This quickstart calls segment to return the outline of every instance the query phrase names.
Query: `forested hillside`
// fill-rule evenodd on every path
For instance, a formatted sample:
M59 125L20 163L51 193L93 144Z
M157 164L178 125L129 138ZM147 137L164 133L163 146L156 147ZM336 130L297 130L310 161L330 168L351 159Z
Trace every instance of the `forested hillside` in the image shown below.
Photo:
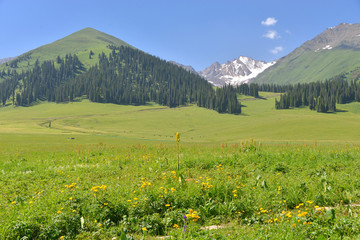
M107 56L104 52L98 56L99 63L86 70L83 64L76 55L67 55L62 59L59 55L55 61L45 61L41 63L37 61L33 69L19 73L14 70L6 72L1 72L0 77L4 78L0 86L0 98L4 106L9 101L18 106L28 106L38 101L68 102L80 97L85 97L94 102L139 105L143 105L150 101L170 107L175 107L195 103L199 106L215 110L221 113L228 113L237 114L241 113L241 105L237 100L235 88L228 86L214 90L211 84L199 76L151 55L130 47L122 46L109 46L111 53ZM92 58L91 49L88 58Z

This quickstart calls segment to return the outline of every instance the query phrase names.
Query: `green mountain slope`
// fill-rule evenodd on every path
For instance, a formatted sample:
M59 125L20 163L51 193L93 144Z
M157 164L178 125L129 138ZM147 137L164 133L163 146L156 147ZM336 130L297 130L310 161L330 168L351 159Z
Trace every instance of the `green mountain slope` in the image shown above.
M276 83L280 84L295 83L302 83L318 81L328 79L342 73L348 73L349 79L357 78L359 74L358 70L360 67L360 24L341 24L336 27L329 28L313 39L305 43L286 56L278 60L276 64L267 69L256 78L254 82L263 83Z
M137 49L118 39L90 28L87 28L55 42L38 48L23 55L7 64L7 71L0 71L0 99L3 106L10 104L18 106L31 106L43 101L56 102L72 102L81 98L86 98L94 102L103 103L112 103L126 105L144 105L149 102L155 102L163 106L174 107L196 103L198 106L213 109L219 112L237 114L241 113L241 106L237 100L236 91L233 87L227 87L215 91L209 82L199 76L171 63L165 61Z
M6 64L0 65L0 70L15 69L18 71L22 71L27 70L33 67L37 59L41 62L48 60L55 60L57 56L63 57L67 54L76 54L82 63L87 67L94 65L98 62L98 54L103 52L107 53L111 51L107 47L108 45L133 47L132 46L117 38L94 29L90 28L86 28L68 36L46 45L40 47L23 54L14 60L10 62L8 67ZM90 60L89 58L90 50L92 50L94 54Z

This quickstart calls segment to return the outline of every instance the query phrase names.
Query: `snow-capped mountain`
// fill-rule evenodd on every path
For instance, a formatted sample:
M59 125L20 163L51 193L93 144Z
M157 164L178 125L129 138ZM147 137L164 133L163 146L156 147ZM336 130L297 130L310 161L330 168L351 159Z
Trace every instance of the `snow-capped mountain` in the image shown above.
M240 57L231 61L225 62L227 63L220 64L216 62L209 67L199 72L200 75L206 79L211 83L216 86L222 86L226 84L236 85L244 83L248 83L250 79L255 78L259 74L269 67L276 63L275 62L271 62L257 61L249 57L240 56Z

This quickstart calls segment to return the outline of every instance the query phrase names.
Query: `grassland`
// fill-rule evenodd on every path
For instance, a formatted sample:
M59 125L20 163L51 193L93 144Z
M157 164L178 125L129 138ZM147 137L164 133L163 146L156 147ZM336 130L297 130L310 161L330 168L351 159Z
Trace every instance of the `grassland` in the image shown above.
M160 141L172 141L174 134L178 131L182 133L183 142L237 143L241 139L248 139L253 138L264 143L292 142L301 143L311 143L315 141L331 143L359 143L359 133L353 129L359 129L360 125L359 118L359 103L354 103L343 105L338 105L338 112L331 114L322 114L306 109L274 110L274 104L275 94L269 93L261 93L264 99L250 99L242 101L243 106L241 115L219 114L213 111L192 106L176 108L171 109L153 104L145 106L122 106L111 104L102 104L92 103L87 100L65 104L45 103L30 107L7 107L1 109L0 120L0 133L5 134L26 134L61 135L64 139L74 136L92 137L104 142L125 139L144 139Z
M262 99L249 99L242 97L243 114L234 116L191 106L171 109L154 104L143 106L123 106L91 103L86 100L65 104L44 103L29 107L6 107L0 109L0 213L0 239L61 239L155 239L159 236L170 236L176 239L323 239L358 238L360 233L359 210L360 195L359 188L359 168L360 152L358 136L359 120L359 103L338 106L339 111L333 114L321 114L306 109L274 110L274 93L261 93ZM179 147L175 143L175 132L180 132L181 139ZM179 158L180 168L176 169Z

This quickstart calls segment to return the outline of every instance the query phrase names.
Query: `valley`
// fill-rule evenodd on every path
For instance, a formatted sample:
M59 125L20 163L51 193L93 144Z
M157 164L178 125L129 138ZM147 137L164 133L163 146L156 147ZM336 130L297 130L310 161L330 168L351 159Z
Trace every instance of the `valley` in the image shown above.
M360 104L357 91L349 91L358 86L359 72L358 38L348 38L346 33L357 34L356 25L341 24L326 31L279 60L266 63L243 56L223 64L216 63L202 73L207 79L202 78L191 66L164 60L146 53L119 39L91 28L86 28L50 44L42 46L0 65L0 189L0 239L122 239L331 239L353 239L360 236L358 216L360 209L359 175L360 147ZM353 95L349 104L336 104L336 109L322 113L310 110L305 104L275 109L278 100L287 96L293 103L298 99L320 101L326 94L318 88L331 85L287 85L283 84L323 81L332 77L354 83L345 89L346 95L332 91L332 101ZM287 93L258 91L261 85L235 85L243 81L261 83L273 89L287 88ZM318 90L308 96L305 88ZM286 105L287 99L278 104Z

